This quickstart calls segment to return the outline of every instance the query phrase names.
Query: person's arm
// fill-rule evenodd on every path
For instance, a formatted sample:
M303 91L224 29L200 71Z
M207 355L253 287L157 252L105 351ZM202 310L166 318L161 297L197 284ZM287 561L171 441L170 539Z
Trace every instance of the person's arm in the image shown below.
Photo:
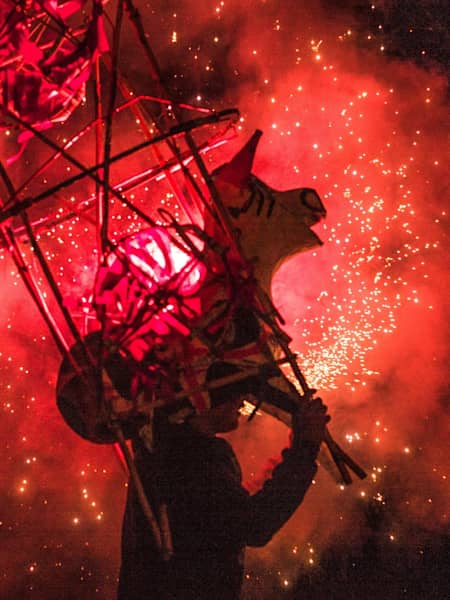
M252 546L264 546L290 517L302 501L317 470L316 460L329 418L326 414L326 408L320 399L315 399L301 407L293 418L293 429L290 448L283 451L282 460L273 470L271 478L266 481L260 491L250 496L227 472L220 469L208 474L206 494L205 526L210 528L214 533L218 542L224 544L236 542Z

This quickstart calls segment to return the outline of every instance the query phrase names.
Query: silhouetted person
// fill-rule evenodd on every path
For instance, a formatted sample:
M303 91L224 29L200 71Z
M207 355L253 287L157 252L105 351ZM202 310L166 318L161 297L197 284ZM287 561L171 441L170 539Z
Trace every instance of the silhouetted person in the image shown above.
M294 417L290 448L283 450L282 459L260 491L251 496L241 485L241 469L230 444L216 435L237 429L242 401L240 397L225 400L221 396L209 410L191 417L184 424L165 427L156 452L149 453L138 441L135 447L137 465L150 502L161 496L167 504L175 555L168 561L163 561L157 550L134 489L130 486L123 526L121 571L118 596L119 600L235 600L239 598L242 584L245 546L264 546L291 516L302 501L317 470L316 459L329 418L321 399L316 399L302 406ZM159 472L163 475L160 479L154 474Z

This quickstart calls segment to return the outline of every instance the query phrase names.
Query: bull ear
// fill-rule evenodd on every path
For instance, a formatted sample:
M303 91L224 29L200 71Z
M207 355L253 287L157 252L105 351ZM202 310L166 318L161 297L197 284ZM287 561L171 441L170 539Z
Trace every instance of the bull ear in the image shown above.
M255 132L242 149L235 155L231 161L223 165L216 170L214 174L217 178L230 183L240 188L244 188L248 185L249 181L254 157L259 140L262 135L262 131L256 130Z

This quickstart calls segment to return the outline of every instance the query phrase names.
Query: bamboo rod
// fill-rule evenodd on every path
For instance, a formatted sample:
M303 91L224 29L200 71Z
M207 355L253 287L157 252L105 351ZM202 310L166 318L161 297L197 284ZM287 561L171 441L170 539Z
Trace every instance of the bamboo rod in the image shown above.
M104 162L90 167L85 167L70 155L65 152L55 143L33 127L19 119L8 111L4 111L27 129L31 131L40 139L54 149L61 152L63 156L78 168L80 169L80 173L69 178L35 196L26 198L10 207L5 209L0 212L0 223L41 202L65 187L67 187L87 176L102 184L102 180L95 173L104 168ZM187 130L237 117L238 113L235 109L228 109L215 114L190 121L173 127L166 133L156 136L150 140L147 140L136 145L111 157L110 164L116 162L150 146L161 142L170 137L182 134ZM113 188L110 188L110 192L122 202L129 204L128 199ZM144 218L143 212L141 217ZM0 109L4 109L0 105Z
M133 458L127 445L122 430L118 424L112 426L118 442L124 456L130 474L131 480L148 523L157 548L164 560L168 560L170 557L167 552L163 552L163 545L160 527L150 504L148 500Z

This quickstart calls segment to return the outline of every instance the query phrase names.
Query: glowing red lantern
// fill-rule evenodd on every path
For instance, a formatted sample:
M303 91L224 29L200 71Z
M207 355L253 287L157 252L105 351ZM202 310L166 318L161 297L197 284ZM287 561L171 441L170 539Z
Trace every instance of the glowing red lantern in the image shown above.
M186 336L190 334L189 324L194 322L202 313L198 291L206 276L206 265L194 255L191 248L177 240L164 227L152 227L122 239L108 256L98 272L94 295L94 301L99 318L103 324L105 337L125 350L136 362L144 359L161 336L178 335Z
M92 14L86 27L83 10L86 0L68 0L62 3L51 0L41 0L37 2L16 2L0 0L0 108L4 108L0 121L0 125L22 129L17 141L24 145L34 135L25 125L41 130L51 127L54 122L65 122L84 98L85 85L90 76L94 61L98 55L108 49L108 42L103 28L102 13L102 0L93 0ZM73 14L81 23L77 29L73 27ZM20 156L21 151L18 156L11 158L9 162Z

